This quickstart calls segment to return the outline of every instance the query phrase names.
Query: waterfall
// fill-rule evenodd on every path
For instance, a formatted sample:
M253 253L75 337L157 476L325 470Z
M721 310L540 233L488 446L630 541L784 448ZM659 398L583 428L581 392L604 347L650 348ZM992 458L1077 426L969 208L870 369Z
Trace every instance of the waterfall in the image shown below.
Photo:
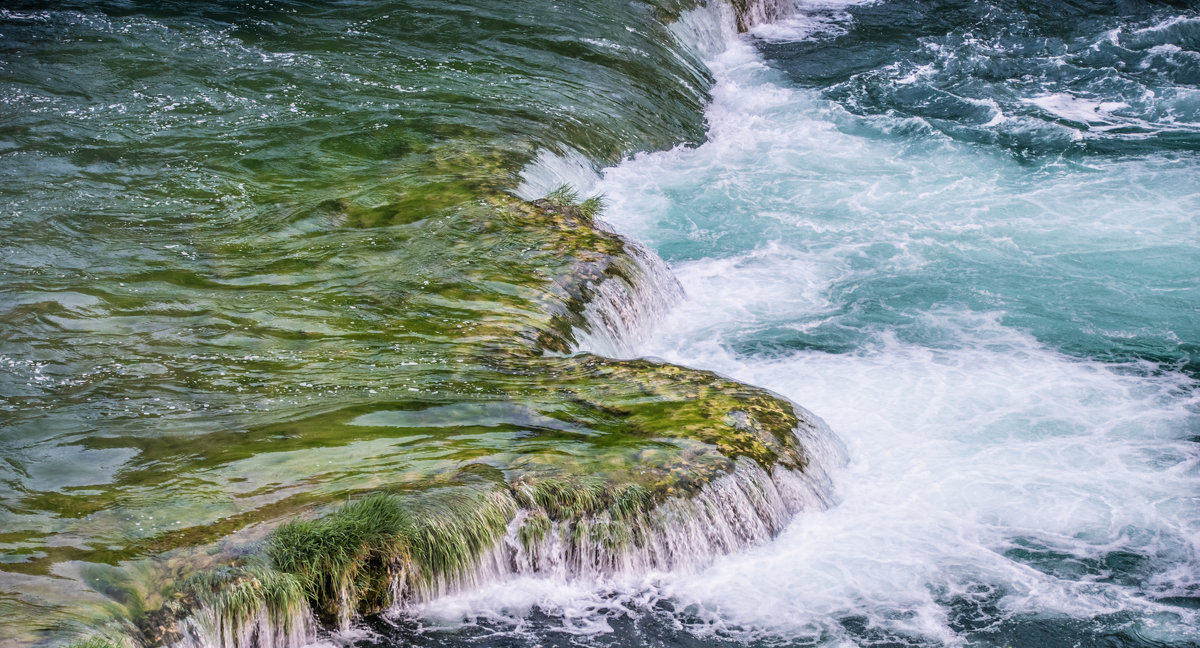
M317 636L317 622L307 605L296 606L284 612L272 611L261 605L240 623L230 618L228 614L209 607L203 607L177 625L181 639L172 644L173 648L297 648L313 642Z
M402 573L396 580L392 613L403 613L422 602L523 576L541 577L563 581L593 581L601 578L658 571L698 570L719 556L763 544L782 531L799 512L824 510L836 503L828 468L844 463L847 455L837 438L821 420L798 408L803 420L797 432L804 442L806 465L802 471L778 466L769 471L747 458L738 459L732 471L691 494L669 498L651 510L632 519L614 520L606 514L575 521L554 521L542 507L522 507L511 520L504 535L463 572L428 583Z
M684 296L683 289L666 264L658 255L639 244L626 240L625 249L629 259L623 276L610 277L592 288L592 297L585 309L586 330L576 330L576 350L589 352L608 357L630 357L635 347L650 331L655 322L659 321Z

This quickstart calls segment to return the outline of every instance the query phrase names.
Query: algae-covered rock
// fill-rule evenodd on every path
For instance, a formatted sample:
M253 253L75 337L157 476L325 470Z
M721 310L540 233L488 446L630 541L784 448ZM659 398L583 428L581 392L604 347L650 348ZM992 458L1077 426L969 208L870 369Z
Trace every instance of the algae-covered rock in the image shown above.
M779 491L785 473L803 474L809 461L794 432L799 426L814 426L779 396L704 372L641 360L621 361L585 356L520 359L511 363L503 386L522 402L524 408L508 412L514 431L492 451L470 455L471 463L456 471L397 480L321 517L289 521L274 531L263 550L281 583L297 582L315 614L327 624L345 626L355 617L429 599L472 583L518 573L555 572L562 576L611 573L630 561L665 567L677 562L665 538L688 524L749 524L735 517L748 514L771 533L800 505L777 502L751 502L756 491ZM730 504L730 495L716 497L730 509L716 514L712 503L689 509L689 499L717 492L717 486L741 471L743 505ZM714 554L739 545L734 530L727 539L690 548L692 554ZM820 497L821 488L792 487L792 498ZM517 417L527 421L520 432L515 429Z
M398 274L352 288L355 308L330 316L342 333L332 338L278 338L315 368L326 354L362 353L361 345L346 346L360 327L387 328L392 343L365 356L355 370L333 376L316 371L296 380L325 393L315 404L274 420L266 414L250 425L177 439L169 435L93 438L91 449L136 447L143 472L133 488L94 495L79 520L62 519L63 531L112 523L133 534L156 515L189 520L177 529L148 535L120 554L135 586L120 597L141 645L242 645L268 637L277 645L311 634L313 616L326 625L346 626L352 619L516 573L603 574L637 565L672 566L679 555L710 555L769 537L790 512L776 483L784 472L803 473L810 461L793 432L809 423L785 398L708 372L645 360L620 360L571 351L596 322L596 304L607 310L647 289L647 271L631 243L596 223L596 204L576 202L564 192L527 202L471 179L472 200L441 209L437 227L389 221L389 234L406 239L396 267L421 269L415 277ZM285 385L262 380L239 385L272 400L292 398ZM160 489L169 482L202 485L165 497ZM193 384L216 389L225 377L197 375ZM686 552L670 532L694 526ZM704 517L736 500L743 511ZM346 223L365 224L350 208ZM760 528L746 536L738 525ZM159 558L128 560L139 553Z
M204 480L192 511L186 495L148 502L141 515L198 516L197 524L145 538L140 549L163 557L146 561L123 613L137 626L140 645L243 645L269 637L275 646L312 634L312 617L329 626L347 626L355 616L386 610L513 574L553 573L565 577L680 564L681 556L710 556L770 537L807 495L786 495L785 474L803 474L811 462L794 431L814 424L777 395L708 372L646 360L620 360L571 351L592 324L600 294L630 299L646 287L646 270L630 243L596 223L597 203L581 204L564 192L528 202L471 180L472 201L442 210L438 228L392 222L387 229L409 239L398 266L424 268L416 278L400 276L355 288L356 311L371 313L367 326L388 328L395 343L372 358L371 370L337 376L324 405L282 419L180 440L165 436L116 439L113 447L135 446L148 470L140 485L149 493L167 480ZM337 353L338 342L318 340L297 348L303 354ZM212 508L211 491L231 496L228 507ZM276 397L280 386L265 382L248 387ZM102 499L89 521L103 520L107 508ZM622 287L616 294L601 289L614 282Z

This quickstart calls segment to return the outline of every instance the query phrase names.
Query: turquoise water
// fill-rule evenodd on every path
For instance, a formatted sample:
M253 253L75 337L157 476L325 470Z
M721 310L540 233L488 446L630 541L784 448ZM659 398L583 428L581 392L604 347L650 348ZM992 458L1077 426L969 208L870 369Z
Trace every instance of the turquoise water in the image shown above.
M441 300L470 281L504 297L525 286L505 257L527 248L460 217L480 193L500 189L536 198L564 182L605 197L604 219L669 262L688 296L647 335L617 349L583 335L579 347L607 354L650 356L722 373L788 396L825 418L845 443L851 461L834 475L841 503L830 511L803 515L775 542L693 573L640 574L602 582L518 581L438 600L399 618L374 618L342 640L385 645L1195 646L1200 582L1200 219L1200 13L1186 2L801 2L793 16L735 35L730 11L670 3L513 3L82 3L0 9L0 457L4 628L14 634L56 601L72 599L90 569L213 540L334 497L498 452L503 434L530 428L528 411L486 405L502 379L476 355L461 356L461 327L512 306ZM554 394L512 378L537 411L556 411ZM429 433L438 412L471 429L450 439ZM420 425L395 413L433 407Z
M852 461L839 481L843 500L834 511L804 517L773 546L725 561L700 575L666 578L660 591L696 617L684 626L704 637L842 645L1194 645L1200 574L1197 550L1197 336L1200 331L1200 159L1195 156L1199 17L1177 8L1021 3L876 3L842 6L816 5L713 58L717 79L705 145L640 156L607 171L599 187L613 200L609 218L622 230L650 243L672 264L690 298L638 352L723 372L786 394L823 416L848 444Z

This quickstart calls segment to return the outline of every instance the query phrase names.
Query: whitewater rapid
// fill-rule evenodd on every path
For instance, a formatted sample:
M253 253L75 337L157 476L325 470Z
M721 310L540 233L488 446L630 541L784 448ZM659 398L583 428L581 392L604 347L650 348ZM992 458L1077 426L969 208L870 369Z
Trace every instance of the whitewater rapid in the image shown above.
M813 90L794 87L747 41L683 22L691 40L705 47L715 79L706 144L636 156L592 179L585 165L561 161L540 167L542 174L606 197L605 219L618 231L645 242L670 262L688 297L646 338L623 352L716 371L788 396L824 418L848 446L851 462L833 475L842 501L831 511L804 513L774 542L724 559L699 572L655 574L609 589L607 598L530 586L525 604L553 608L584 632L604 631L618 599L634 609L669 599L682 627L701 636L846 644L893 638L962 646L969 632L1029 624L1124 629L1150 641L1197 641L1197 611L1176 603L1200 590L1200 470L1194 440L1200 406L1195 381L1182 371L1146 361L1109 362L1064 350L1071 334L1090 344L1090 336L1187 335L1187 316L1150 310L1192 291L1173 271L1172 252L1186 264L1200 244L1193 215L1200 206L1195 162L1160 156L1051 164L1032 170L1011 157L942 137L907 137L930 130L920 120L900 116L861 121ZM785 42L836 35L846 25L837 5L821 3L796 16L753 31L759 40ZM1116 105L1038 94L1027 101L1052 112L1086 111L1102 133ZM992 102L988 125L1009 120ZM469 606L488 609L487 599L475 597ZM619 347L590 349L620 355Z

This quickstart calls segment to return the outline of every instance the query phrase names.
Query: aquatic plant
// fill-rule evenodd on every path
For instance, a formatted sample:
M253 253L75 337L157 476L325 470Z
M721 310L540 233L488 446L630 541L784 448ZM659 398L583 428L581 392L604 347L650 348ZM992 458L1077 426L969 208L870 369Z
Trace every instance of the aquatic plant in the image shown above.
M222 566L199 572L189 577L178 586L178 591L185 596L194 596L199 605L209 609L222 624L229 624L230 633L236 634L257 615L265 614L273 623L288 629L297 615L302 612L306 604L305 584L295 575L278 571L264 565Z
M653 505L653 496L644 486L631 483L618 486L595 477L539 478L531 483L519 483L513 487L520 501L530 507L538 507L551 521L569 521L582 519L608 512L615 519L626 519L633 515L643 512Z
M466 489L455 489L442 492L435 497L418 504L414 514L414 524L409 533L407 540L415 578L410 580L410 588L429 588L438 580L451 580L468 571L479 556L487 549L493 547L505 531L518 507L505 489L482 494Z
M468 571L483 551L495 545L517 509L507 491L481 492L473 487L445 488L429 496L404 498L386 493L372 493L316 520L291 521L279 527L270 537L267 552L275 569L290 574L323 620L345 620L348 615L375 612L392 605L396 595L408 592L425 592Z
M586 219L594 219L603 209L605 203L603 195L597 195L581 200L577 191L569 185L562 185L550 191L545 197L535 203L557 210L569 210Z
M320 617L326 620L344 618L346 607L364 605L377 610L390 603L391 583L393 575L407 557L412 526L411 518L394 496L379 492L348 504L335 513L316 520L294 520L279 527L272 536L267 551L274 567L293 576Z

